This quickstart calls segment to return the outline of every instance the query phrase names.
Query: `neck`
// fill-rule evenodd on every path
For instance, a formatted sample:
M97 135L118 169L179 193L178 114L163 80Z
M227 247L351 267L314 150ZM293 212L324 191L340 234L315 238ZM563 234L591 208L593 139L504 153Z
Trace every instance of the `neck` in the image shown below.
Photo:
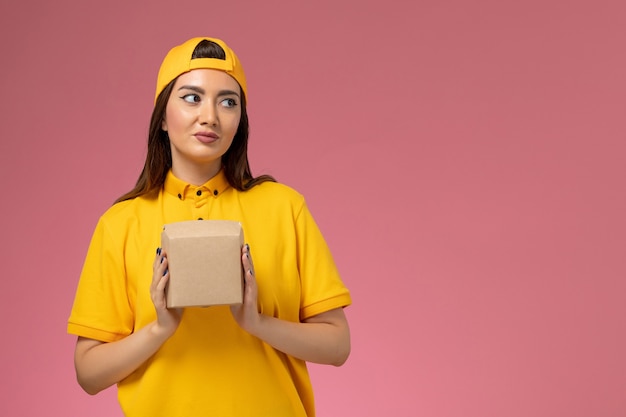
M221 168L221 161L219 160L213 163L197 165L193 164L186 164L182 166L175 164L172 165L172 171L175 176L181 180L186 182L192 185L199 186L205 183L210 179L217 175Z

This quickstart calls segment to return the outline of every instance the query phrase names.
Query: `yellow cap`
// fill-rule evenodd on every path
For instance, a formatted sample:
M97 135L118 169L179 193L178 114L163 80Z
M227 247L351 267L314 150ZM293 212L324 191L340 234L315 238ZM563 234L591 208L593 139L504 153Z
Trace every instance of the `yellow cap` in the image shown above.
M224 71L235 79L239 84L247 100L247 88L245 76L243 69L239 60L232 49L231 49L220 39L204 37L199 37L190 39L184 43L173 48L167 54L162 63L158 74L155 100L166 86L173 80L182 74L195 69L214 69ZM217 44L225 51L225 60L214 58L200 58L192 59L193 52L199 43L204 40L208 40Z

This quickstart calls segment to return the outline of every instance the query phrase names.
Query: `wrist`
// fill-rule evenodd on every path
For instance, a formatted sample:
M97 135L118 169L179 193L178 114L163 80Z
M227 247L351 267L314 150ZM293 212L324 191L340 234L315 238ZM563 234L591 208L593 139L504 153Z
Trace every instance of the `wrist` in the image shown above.
M169 329L159 324L158 320L156 320L150 324L149 332L152 338L162 343L171 337L174 333L176 329Z
M266 326L266 322L271 318L261 313L258 314L253 321L249 322L249 325L246 331L254 336L258 338L263 339L263 330Z

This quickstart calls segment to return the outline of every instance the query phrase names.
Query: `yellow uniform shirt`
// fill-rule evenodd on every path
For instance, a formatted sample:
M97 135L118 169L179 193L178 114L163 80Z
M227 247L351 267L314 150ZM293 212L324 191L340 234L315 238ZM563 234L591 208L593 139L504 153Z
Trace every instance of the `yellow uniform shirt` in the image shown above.
M267 182L242 192L230 187L222 172L198 188L183 182L170 172L158 197L150 199L141 197L115 204L99 219L87 254L68 325L68 333L107 342L119 341L157 318L149 291L156 248L160 246L160 236L163 224L192 219L219 219L240 221L246 242L250 245L259 291L258 297L259 309L264 314L296 322L335 308L347 306L351 301L349 292L342 282L328 248L301 195L285 185ZM314 416L313 394L305 362L282 353L241 329L233 319L228 305L205 308L186 308L177 332L154 355L132 374L118 384L118 397L125 415L130 417L257 416L279 417Z

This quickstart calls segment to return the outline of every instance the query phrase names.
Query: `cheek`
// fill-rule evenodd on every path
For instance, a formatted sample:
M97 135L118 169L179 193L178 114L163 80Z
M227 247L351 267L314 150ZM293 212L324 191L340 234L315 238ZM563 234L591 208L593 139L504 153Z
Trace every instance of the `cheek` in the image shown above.
M239 126L241 119L240 115L236 116L235 116L230 120L229 125L229 129L234 137L234 135L235 135L239 127Z
M170 132L179 130L189 123L190 115L186 113L176 106L170 103L166 107L161 124L162 130Z
M168 103L162 117L161 128L162 130L167 132L172 126L170 126L171 122L175 121L173 120L171 115L170 104Z

